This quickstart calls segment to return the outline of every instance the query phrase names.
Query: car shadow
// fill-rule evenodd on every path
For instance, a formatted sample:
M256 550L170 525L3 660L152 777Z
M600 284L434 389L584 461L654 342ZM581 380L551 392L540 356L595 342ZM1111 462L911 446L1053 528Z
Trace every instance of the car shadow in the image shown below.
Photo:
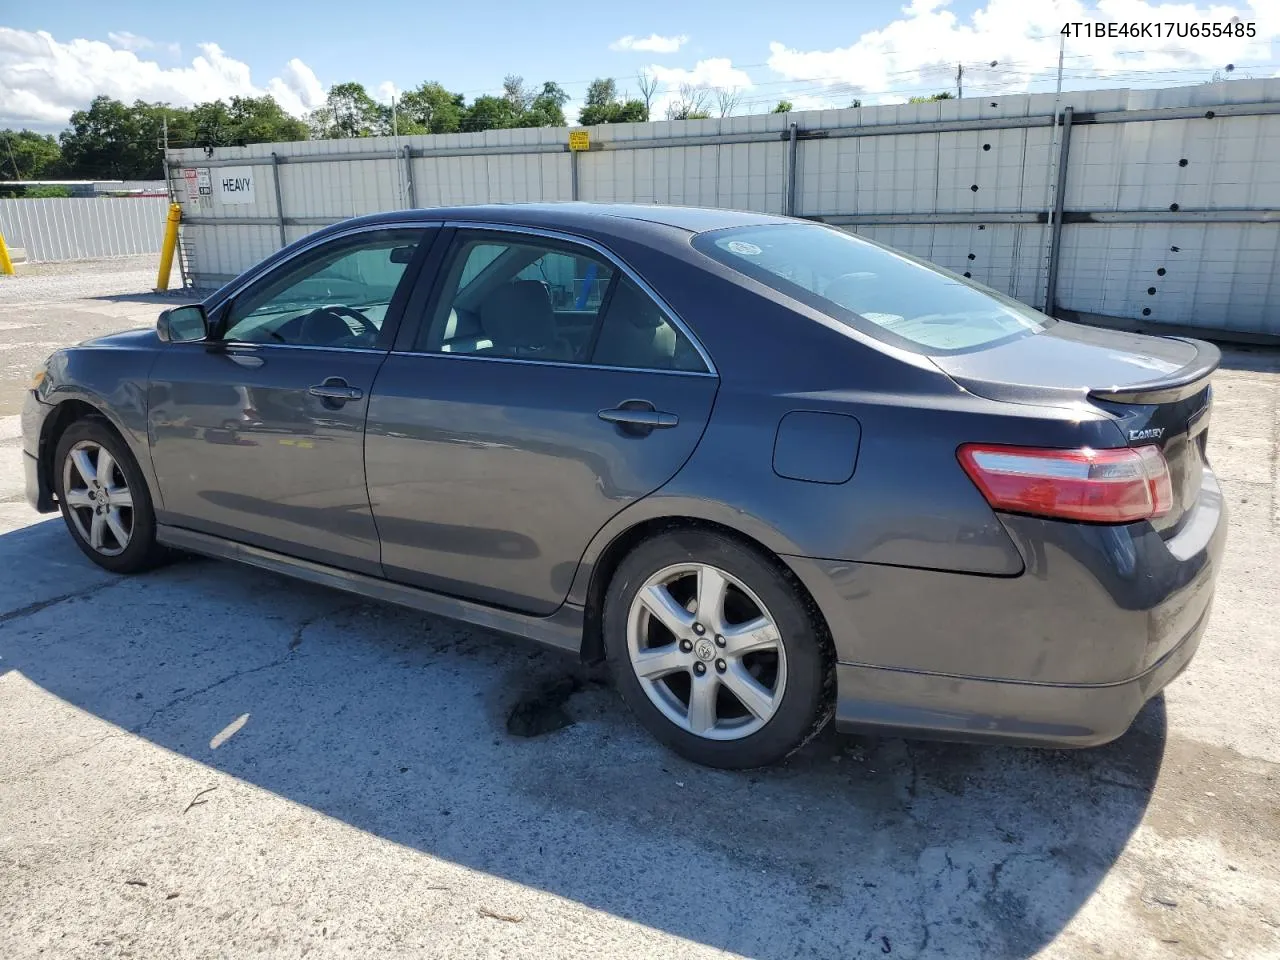
M853 955L1028 957L1053 940L1104 878L1144 815L1165 751L1163 699L1152 700L1128 735L1105 747L1081 752L1039 751L840 736L830 731L777 768L739 773L700 769L660 749L639 730L611 690L567 658L526 643L224 563L189 558L139 578L111 578L81 558L57 519L0 536L0 567L13 572L0 591L0 671L14 670L61 700L163 747L398 844L724 950L764 958ZM513 712L523 732L552 731L529 739L507 732ZM541 708L564 711L562 722L537 723Z
M202 295L179 287L179 289L167 291L143 291L124 293L100 295L86 298L86 302L131 303L152 303L163 307L200 302Z
M1221 368L1227 370L1250 372L1273 372L1280 371L1280 346L1245 346L1224 344L1220 347L1222 355Z

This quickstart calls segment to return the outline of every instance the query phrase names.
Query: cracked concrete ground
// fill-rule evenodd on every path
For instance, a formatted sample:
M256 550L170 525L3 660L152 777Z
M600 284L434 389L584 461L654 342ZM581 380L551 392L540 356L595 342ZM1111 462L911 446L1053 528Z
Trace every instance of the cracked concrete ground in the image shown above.
M1234 512L1213 620L1193 666L1113 745L1070 754L836 736L829 732L783 767L738 775L692 767L652 744L609 689L588 681L563 706L575 723L533 740L508 735L506 717L522 696L574 671L573 662L525 643L219 562L188 559L143 577L114 578L80 556L57 518L38 517L21 503L16 414L23 379L54 345L154 318L154 302L111 298L151 282L110 265L0 283L0 845L0 957L525 957L638 956L1073 958L1280 957L1280 740L1274 693L1280 686L1280 355L1232 352L1219 376L1210 450Z

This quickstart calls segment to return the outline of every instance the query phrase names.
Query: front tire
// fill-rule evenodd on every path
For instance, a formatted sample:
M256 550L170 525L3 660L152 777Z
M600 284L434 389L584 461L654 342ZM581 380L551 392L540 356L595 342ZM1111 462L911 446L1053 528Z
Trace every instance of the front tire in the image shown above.
M769 558L730 537L709 531L683 530L663 534L641 544L619 565L606 594L603 617L606 655L618 689L634 714L657 739L691 761L719 768L752 768L776 763L801 747L823 728L833 714L832 669L824 629L810 613L808 603L794 577Z
M54 483L62 516L77 546L96 564L114 573L129 574L147 570L163 560L166 551L156 543L156 520L148 488L137 462L121 438L101 418L87 418L71 424L60 437L54 453Z

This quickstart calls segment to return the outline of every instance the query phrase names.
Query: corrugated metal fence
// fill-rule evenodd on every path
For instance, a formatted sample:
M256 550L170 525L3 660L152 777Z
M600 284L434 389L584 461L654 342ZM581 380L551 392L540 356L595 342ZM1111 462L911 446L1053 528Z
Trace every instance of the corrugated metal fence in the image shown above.
M0 230L10 248L22 248L30 262L37 262L109 258L160 252L169 201L165 197L73 198L0 199Z
M589 200L687 204L756 210L818 219L884 241L1062 316L1154 326L1169 324L1278 335L1280 326L1280 80L1249 80L1161 90L1113 90L967 99L918 104L590 128L590 150L570 152L567 129L520 129L456 135L301 142L170 154L171 177L184 207L184 253L193 283L213 286L320 225L379 210L515 201ZM247 176L251 190L234 189Z

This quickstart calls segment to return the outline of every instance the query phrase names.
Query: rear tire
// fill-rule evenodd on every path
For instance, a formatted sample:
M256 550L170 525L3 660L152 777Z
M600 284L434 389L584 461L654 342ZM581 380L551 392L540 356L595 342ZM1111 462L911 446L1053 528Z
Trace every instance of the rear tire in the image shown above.
M55 449L53 464L55 489L63 519L79 549L99 566L114 573L131 574L149 569L164 561L168 552L156 542L156 521L149 490L137 462L119 435L101 418L91 417L74 422L63 432Z
M810 604L793 576L768 556L728 536L705 530L676 530L645 541L621 562L609 586L604 603L603 630L607 661L621 695L637 718L659 741L691 761L713 767L737 769L764 766L783 760L819 733L833 715L833 670L824 628L810 613Z

